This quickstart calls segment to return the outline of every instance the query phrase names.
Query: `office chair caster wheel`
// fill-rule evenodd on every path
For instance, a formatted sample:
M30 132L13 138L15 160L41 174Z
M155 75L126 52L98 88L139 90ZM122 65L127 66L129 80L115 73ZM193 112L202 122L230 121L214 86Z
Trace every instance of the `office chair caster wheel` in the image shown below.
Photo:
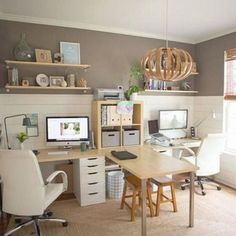
M46 213L47 218L48 217L51 217L53 214L54 213L50 211Z
M219 186L217 186L217 190L220 191L221 189L221 187Z
M22 219L17 218L16 220L15 218L15 223L18 224L20 224L22 221Z
M66 221L67 222L63 222L62 225L63 227L67 227L68 226L68 222Z
M205 196L206 194L206 192L202 191L202 195Z
M185 190L185 187L183 186L181 186L181 190Z

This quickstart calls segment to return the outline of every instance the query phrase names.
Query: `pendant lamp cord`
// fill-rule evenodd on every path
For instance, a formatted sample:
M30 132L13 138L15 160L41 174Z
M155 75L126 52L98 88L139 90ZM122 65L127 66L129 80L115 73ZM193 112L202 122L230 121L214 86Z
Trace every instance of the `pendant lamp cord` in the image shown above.
M166 26L165 30L166 36L166 48L168 48L168 0L164 0L166 1Z

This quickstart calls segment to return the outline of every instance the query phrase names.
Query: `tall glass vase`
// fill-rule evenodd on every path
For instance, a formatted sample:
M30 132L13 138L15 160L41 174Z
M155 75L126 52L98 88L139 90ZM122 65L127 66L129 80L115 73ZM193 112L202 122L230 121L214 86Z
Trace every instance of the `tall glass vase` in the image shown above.
M19 42L14 49L13 54L14 52L15 59L19 61L32 61L34 56L34 52L33 49L31 49L26 40L26 36L25 33L22 33L21 36L21 38Z

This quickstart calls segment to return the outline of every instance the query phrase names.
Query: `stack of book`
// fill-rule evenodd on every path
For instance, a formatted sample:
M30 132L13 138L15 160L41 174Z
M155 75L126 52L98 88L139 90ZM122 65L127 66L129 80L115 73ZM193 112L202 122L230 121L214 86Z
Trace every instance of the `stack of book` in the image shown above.
M147 81L146 89L153 90L165 90L167 89L166 84L166 83L167 82L158 80L150 79Z

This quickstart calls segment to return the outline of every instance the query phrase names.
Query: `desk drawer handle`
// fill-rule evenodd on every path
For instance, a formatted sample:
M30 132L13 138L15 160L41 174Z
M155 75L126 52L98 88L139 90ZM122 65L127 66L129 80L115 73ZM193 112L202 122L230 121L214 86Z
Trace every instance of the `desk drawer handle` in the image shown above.
M116 135L114 134L108 134L109 137L114 136Z
M90 182L92 183L88 183L88 185L95 185L99 183L97 182Z
M92 167L97 167L99 165L88 165L87 167L91 168Z
M98 158L88 158L88 160L96 160Z
M92 175L99 173L97 172L92 172L87 174Z
M92 193L88 193L88 195L94 195L98 194L98 192L94 192Z
M129 135L135 135L135 133L129 133Z

